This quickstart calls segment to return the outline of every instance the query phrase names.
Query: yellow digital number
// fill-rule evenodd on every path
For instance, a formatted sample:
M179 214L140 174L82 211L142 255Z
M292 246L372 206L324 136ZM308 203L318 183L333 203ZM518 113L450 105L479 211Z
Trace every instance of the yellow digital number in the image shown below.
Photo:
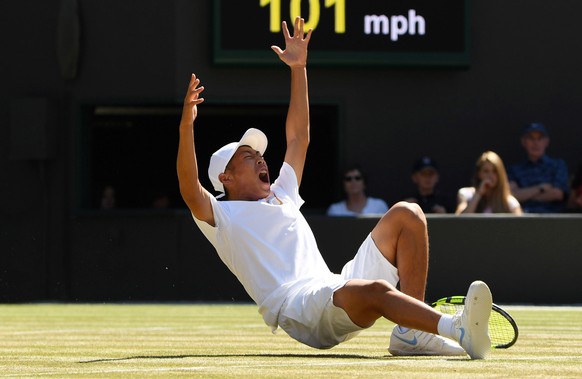
M344 34L346 31L346 17L345 0L325 0L325 7L327 8L335 6L334 18L335 20L334 31L338 34Z
M276 33L281 32L281 0L260 0L260 7L270 6L270 19L269 28L271 32Z
M346 32L346 7L345 0L325 0L324 4L325 8L329 8L334 7L334 31L338 34L342 34ZM270 12L269 30L274 33L280 32L281 28L281 0L260 0L260 7L270 6ZM305 29L316 29L319 23L321 7L320 0L309 0L309 18L305 23ZM291 22L298 16L301 16L301 10L302 0L290 0L290 8Z
M313 29L314 30L316 29L319 22L320 14L320 0L309 0L309 19L306 21L304 26L305 30ZM301 6L302 0L291 0L290 5L290 9L291 19L294 20L297 16L301 16Z

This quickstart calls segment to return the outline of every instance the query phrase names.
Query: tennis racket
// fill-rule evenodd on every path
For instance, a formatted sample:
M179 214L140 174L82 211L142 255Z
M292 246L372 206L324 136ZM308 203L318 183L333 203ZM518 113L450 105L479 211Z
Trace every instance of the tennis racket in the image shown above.
M519 335L518 327L513 318L505 310L493 303L491 315L489 321L489 333L491 340L492 348L508 348L515 344ZM442 313L449 314L453 314L464 308L465 300L465 296L452 296L439 299L431 304L432 307L437 309Z

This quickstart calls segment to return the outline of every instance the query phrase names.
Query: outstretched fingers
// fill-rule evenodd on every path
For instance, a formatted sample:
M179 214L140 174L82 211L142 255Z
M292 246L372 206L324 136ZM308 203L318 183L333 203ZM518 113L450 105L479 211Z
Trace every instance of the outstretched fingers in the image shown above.
M188 91L185 102L189 104L194 104L194 105L202 103L204 100L204 98L199 97L200 93L204 91L204 86L200 86L200 79L196 77L193 73L189 84Z
M286 41L291 38L289 30L287 26L287 25L286 21L283 21L282 24L282 30L284 35L285 41Z
M294 29L293 38L298 38L307 41L309 40L311 35L312 29L307 30L309 31L305 35L304 27L305 23L304 19L298 16L295 19L294 25ZM289 35L289 33L287 30L287 35ZM285 25L285 30L286 28L286 23Z
M200 97L200 93L204 92L204 87L200 85L200 81L195 74L192 74L184 100L182 116L181 125L192 125L198 114L197 105L204 102L204 98Z
M310 28L307 33L304 37L303 40L307 43L309 43L312 33L313 29Z
M304 19L299 17L297 17L295 18L294 27L294 37L296 37L303 38L304 32L303 33L304 25Z
M271 49L278 55L281 60L291 67L305 67L307 58L307 48L313 31L310 28L306 35L304 30L305 20L297 16L294 23L294 28L293 35L291 36L288 29L287 24L284 20L282 23L282 28L285 39L285 48L284 50L276 46L271 46Z

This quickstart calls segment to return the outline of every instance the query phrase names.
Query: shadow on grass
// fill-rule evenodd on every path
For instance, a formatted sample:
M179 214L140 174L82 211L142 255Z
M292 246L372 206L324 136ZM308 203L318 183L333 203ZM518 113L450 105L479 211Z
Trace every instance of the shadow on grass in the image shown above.
M108 358L83 361L77 362L83 364L92 363L109 362L130 360L151 359L173 359L196 358L247 358L251 357L260 358L313 358L336 359L353 359L380 360L388 358L391 356L382 356L376 357L351 354L202 354L200 355L186 355L164 356L135 356L119 358Z

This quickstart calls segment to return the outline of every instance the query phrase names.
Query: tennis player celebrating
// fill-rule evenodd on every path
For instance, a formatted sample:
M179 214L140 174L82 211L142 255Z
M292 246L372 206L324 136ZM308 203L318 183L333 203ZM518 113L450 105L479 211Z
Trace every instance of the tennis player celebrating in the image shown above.
M468 355L475 359L484 358L490 347L487 325L492 305L491 293L485 283L477 281L470 286L464 311L455 315L444 315L424 303L428 264L428 240L426 219L421 209L415 204L400 202L393 206L380 220L365 240L352 260L346 264L340 274L332 273L322 258L312 231L299 209L303 203L299 190L309 142L309 107L306 62L308 45L313 31L304 32L304 19L296 18L292 36L283 21L285 51L274 45L273 50L291 70L291 94L285 128L287 145L285 157L277 179L271 184L268 167L263 157L267 144L267 137L258 129L248 129L240 141L227 144L212 155L208 171L214 189L222 194L216 198L200 184L195 150L193 125L198 113L197 106L203 102L201 81L193 74L185 97L180 129L177 169L181 193L197 224L222 259L259 307L259 312L273 331L280 327L294 339L315 348L323 349L330 348L357 335L361 330L372 326L378 318L384 317L396 323L391 336L389 351L394 355ZM395 288L399 281L400 291Z

